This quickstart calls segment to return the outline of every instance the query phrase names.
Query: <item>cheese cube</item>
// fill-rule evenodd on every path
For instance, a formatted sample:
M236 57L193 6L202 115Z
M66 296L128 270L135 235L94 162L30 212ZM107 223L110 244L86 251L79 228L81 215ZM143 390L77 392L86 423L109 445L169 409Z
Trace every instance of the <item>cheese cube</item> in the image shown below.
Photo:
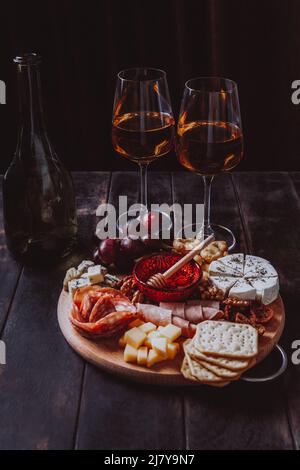
M153 338L151 341L153 349L159 353L163 358L167 358L167 339L165 338Z
M168 359L169 359L173 360L177 354L178 350L179 352L179 347L180 347L178 343L168 343L167 346L167 353Z
M128 344L127 344L124 351L124 361L127 362L135 363L137 361L137 357L138 351L137 349Z
M129 325L130 328L142 326L140 325L144 325L144 322L143 321L139 319L136 319L132 321Z
M148 334L151 332L156 330L156 325L151 322L147 322L142 325L139 326L139 329L145 333Z
M87 280L88 278L91 283L92 284L99 283L104 281L104 274L103 267L100 265L96 265L94 266L90 266L86 274Z
M125 347L126 345L126 343L124 335L123 335L119 338L118 343L120 347Z
M163 361L164 359L156 350L152 349L150 349L148 354L147 363L147 367L151 367L156 363Z
M90 281L88 279L80 278L78 279L74 279L68 282L68 290L72 298L73 298L75 293L78 288L85 287L91 285Z
M126 343L137 349L142 345L146 338L146 334L136 327L134 327L126 332L125 335L125 339Z
M170 324L161 329L159 333L164 337L167 338L168 342L171 343L181 336L181 328L178 327L172 324Z
M148 350L147 347L140 347L138 350L137 359L137 363L140 365L147 365Z
M144 342L144 344L147 348L151 349L152 347L151 338L148 337L150 336L146 336L146 338Z

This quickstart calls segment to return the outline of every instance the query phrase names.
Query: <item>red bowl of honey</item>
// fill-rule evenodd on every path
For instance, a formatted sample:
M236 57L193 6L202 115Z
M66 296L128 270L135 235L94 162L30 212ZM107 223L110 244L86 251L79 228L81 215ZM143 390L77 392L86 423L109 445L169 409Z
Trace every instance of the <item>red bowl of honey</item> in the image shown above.
M137 283L139 290L144 293L146 297L157 302L173 302L182 301L190 297L200 283L202 275L202 269L193 259L167 280L167 287L164 289L151 287L147 283L148 279L153 275L158 273L162 273L166 271L178 261L182 256L182 255L171 253L162 252L149 255L142 258L136 263L133 271L133 275Z

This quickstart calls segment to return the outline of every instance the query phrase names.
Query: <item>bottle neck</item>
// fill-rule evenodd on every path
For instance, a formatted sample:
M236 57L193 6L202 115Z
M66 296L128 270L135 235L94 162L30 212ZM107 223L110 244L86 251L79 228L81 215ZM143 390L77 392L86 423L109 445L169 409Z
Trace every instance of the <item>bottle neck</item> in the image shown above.
M18 72L19 101L20 107L20 124L22 133L27 130L34 134L41 134L46 132L42 102L40 76L39 68L38 64L26 65L17 64Z

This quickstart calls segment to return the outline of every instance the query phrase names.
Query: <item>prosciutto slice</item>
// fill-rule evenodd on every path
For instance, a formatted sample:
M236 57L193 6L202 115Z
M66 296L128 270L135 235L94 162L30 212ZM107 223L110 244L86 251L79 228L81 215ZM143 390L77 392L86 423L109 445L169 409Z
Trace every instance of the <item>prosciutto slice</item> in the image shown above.
M139 313L143 316L144 320L152 322L157 325L164 326L168 324L172 323L172 310L167 309L157 306L149 304L143 304L139 303L135 306L137 307L137 312Z
M160 302L160 307L166 309L171 310L173 315L180 317L184 319L185 317L185 306L184 302Z
M180 318L182 317L173 316L172 319L172 323L182 329L182 335L188 337L190 336L189 322L187 320Z
M191 305L187 304L185 308L185 318L189 321L195 324L197 324L204 320L202 309L202 306L200 305Z
M203 307L203 314L204 320L216 320L222 318L223 318L223 313L221 310L211 307Z
M187 305L199 306L199 305L203 307L209 307L214 308L218 310L220 309L220 303L219 301L211 300L189 300L188 302L187 300Z

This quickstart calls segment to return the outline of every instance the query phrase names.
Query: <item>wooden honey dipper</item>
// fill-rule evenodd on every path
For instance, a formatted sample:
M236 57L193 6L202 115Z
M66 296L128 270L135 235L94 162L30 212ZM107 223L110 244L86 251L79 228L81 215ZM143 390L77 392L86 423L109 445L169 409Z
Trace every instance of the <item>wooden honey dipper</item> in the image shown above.
M214 240L214 236L211 235L201 242L196 247L177 262L166 271L163 273L157 273L153 275L148 279L147 284L152 287L159 288L163 289L167 287L167 282L165 281L169 278L179 270L190 261L206 246Z

